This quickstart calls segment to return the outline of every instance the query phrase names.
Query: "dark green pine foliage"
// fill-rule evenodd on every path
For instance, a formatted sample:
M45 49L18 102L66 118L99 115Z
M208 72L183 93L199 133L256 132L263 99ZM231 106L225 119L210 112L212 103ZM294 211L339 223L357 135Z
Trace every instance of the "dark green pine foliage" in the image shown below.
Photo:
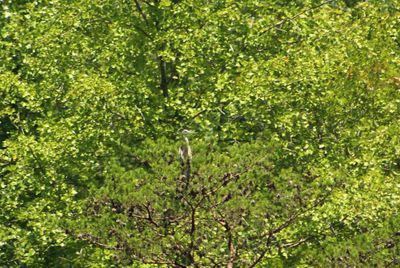
M304 175L291 168L283 167L276 157L278 151L283 149L274 142L256 141L251 144L238 144L223 146L211 141L194 142L193 149L192 171L189 180L184 177L179 163L176 144L164 139L156 142L146 142L139 148L129 148L123 161L114 159L106 169L104 176L106 182L102 190L85 202L84 216L81 227L74 231L75 236L95 245L114 250L116 261L125 264L131 264L135 261L151 264L164 264L175 267L205 267L234 265L245 266L261 265L265 261L265 257L276 258L286 256L289 249L319 238L319 232L307 230L304 225L312 220L313 215L317 214L330 197L330 191L325 190L328 186L315 174Z

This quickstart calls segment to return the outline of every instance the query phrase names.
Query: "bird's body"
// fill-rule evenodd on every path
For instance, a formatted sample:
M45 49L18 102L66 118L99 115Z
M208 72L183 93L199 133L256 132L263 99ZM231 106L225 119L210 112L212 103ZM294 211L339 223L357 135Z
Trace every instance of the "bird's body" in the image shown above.
M179 154L181 162L182 170L182 174L184 177L186 183L188 183L188 182L190 178L191 165L192 157L192 151L190 145L189 138L188 140L188 135L194 133L188 130L183 130L182 133L183 138L183 142L179 148Z
M184 162L191 161L192 155L192 153L188 138L186 137L184 138L185 142L179 148L179 154L182 162Z

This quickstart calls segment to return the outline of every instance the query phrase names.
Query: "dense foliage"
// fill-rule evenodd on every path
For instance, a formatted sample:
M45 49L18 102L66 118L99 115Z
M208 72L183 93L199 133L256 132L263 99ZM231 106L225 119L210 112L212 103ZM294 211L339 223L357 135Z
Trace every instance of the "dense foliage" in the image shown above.
M400 0L304 0L300 1L284 0L120 0L70 0L0 0L0 265L6 267L230 267L386 267L399 265L400 247L400 11ZM195 132L188 137L193 154L182 161L177 148L188 146L181 134L185 128Z

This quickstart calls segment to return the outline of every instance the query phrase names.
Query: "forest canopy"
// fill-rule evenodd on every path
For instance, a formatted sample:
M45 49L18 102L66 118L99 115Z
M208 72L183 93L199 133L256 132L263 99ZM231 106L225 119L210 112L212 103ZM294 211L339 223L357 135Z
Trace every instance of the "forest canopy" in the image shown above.
M400 263L400 2L396 0L121 0L0 0L0 266L13 267L397 267Z

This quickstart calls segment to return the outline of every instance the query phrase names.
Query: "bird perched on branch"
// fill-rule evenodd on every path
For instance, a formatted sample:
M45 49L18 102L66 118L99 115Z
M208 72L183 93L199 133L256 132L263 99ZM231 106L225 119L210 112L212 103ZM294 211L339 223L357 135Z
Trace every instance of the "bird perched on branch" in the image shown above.
M184 129L182 133L183 142L179 148L179 153L181 161L182 170L182 174L184 177L187 183L190 177L191 162L192 158L192 153L188 136L194 133L194 132Z

